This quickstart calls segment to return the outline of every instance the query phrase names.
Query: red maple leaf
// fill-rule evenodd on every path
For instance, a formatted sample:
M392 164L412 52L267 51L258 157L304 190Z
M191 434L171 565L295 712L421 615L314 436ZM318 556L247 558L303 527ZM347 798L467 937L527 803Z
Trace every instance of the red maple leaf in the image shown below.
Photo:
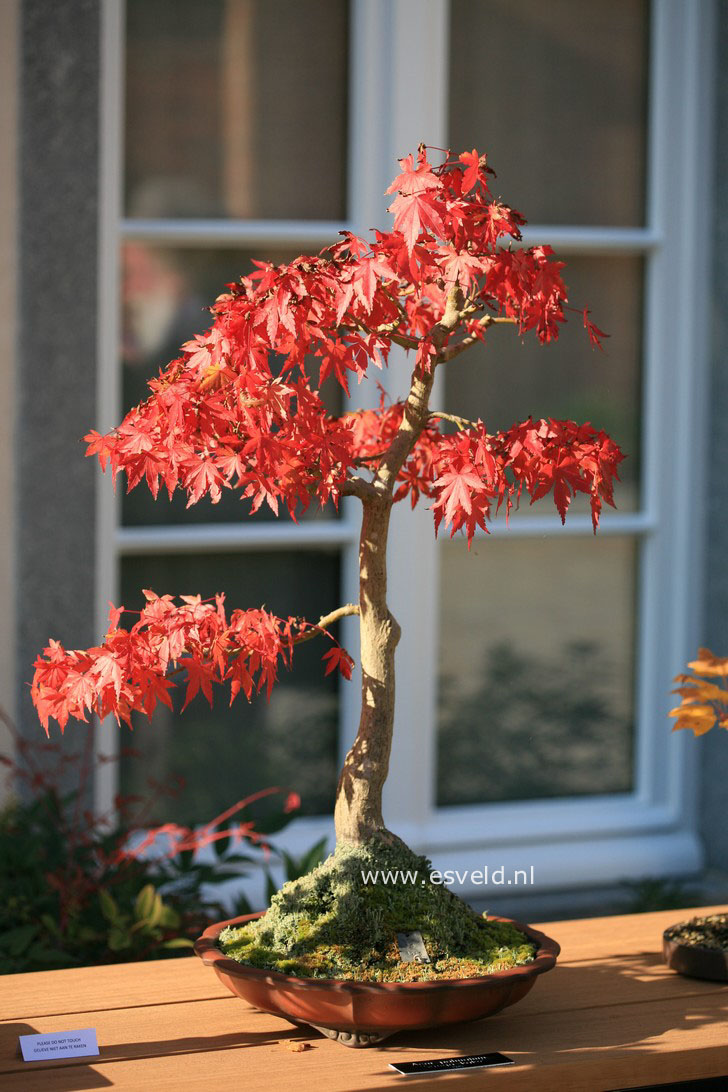
M410 194L400 193L389 209L395 216L394 227L403 234L410 256L419 237L421 231L429 229L437 236L444 235L445 229L439 212L434 201L429 192L417 192Z
M467 166L463 176L462 189L463 194L468 193L477 184L480 164L480 158L475 148L470 152L464 152L459 157L459 161Z
M451 537L460 529L465 528L469 547L477 526L486 529L485 520L489 510L489 498L482 479L471 465L466 464L463 468L445 470L435 481L433 489L438 499L432 506L435 517L436 534L443 519L447 526L452 526Z
M354 662L345 649L339 646L335 646L327 651L322 658L328 664L324 675L328 675L337 669L347 680L351 679Z
M588 308L584 308L582 313L584 326L587 331L591 344L603 351L602 339L610 336L595 325L589 318L590 312Z
M397 191L406 195L417 194L429 189L436 189L440 188L440 182L433 173L430 165L422 153L418 158L418 164L415 169L413 156L410 154L399 161L402 171L393 181L385 192L386 196Z

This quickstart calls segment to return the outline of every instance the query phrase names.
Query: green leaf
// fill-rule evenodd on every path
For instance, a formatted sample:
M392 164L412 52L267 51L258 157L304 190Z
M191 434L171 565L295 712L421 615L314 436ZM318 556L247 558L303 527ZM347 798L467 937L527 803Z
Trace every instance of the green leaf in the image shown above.
M159 925L165 928L178 928L180 923L180 915L170 906L166 904L163 904L162 911L159 922Z
M148 920L152 915L154 909L156 894L155 887L151 884L146 884L139 892L135 900L134 907L135 918L139 921Z
M63 965L77 965L78 959L69 953L59 949L45 948L33 948L30 958L35 965L41 970L46 964Z
M155 893L151 911L147 917L146 920L150 928L160 924L164 909L162 899L160 895Z
M312 870L325 859L328 839L325 835L321 840L314 845L300 860L299 863L301 870L300 875L304 875Z
M193 947L193 941L187 938L181 937L176 937L161 943L160 948L171 949L189 948Z
M279 832L287 826L292 821L295 816L291 813L279 812L263 817L255 819L255 832L261 834L271 834Z
M250 855L242 854L231 854L225 858L225 864L227 865L235 863L249 863L255 861L256 858Z
M38 926L33 924L25 924L9 930L0 935L0 946L7 950L10 956L17 956L26 951L38 932Z
M40 919L43 926L46 930L54 936L58 936L60 931L56 920L49 914L42 914Z
M300 872L300 866L298 860L294 859L286 850L280 850L279 854L284 864L285 875L287 880L291 880L299 878Z
M108 935L108 947L113 951L119 951L130 947L132 943L132 938L128 930L116 927L112 927Z
M252 906L246 895L240 894L233 904L232 917L242 916L244 914L248 914L253 912Z
M99 901L102 913L104 917L110 924L114 924L120 917L119 909L115 901L105 888L100 888L98 892Z

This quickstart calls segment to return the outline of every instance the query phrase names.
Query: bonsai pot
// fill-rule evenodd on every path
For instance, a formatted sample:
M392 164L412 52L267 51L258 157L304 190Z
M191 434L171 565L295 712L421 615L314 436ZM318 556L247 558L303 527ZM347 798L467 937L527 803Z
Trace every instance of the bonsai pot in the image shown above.
M681 974L692 977L718 981L728 981L728 948L710 947L700 944L698 935L703 924L719 918L724 919L723 929L728 928L728 915L714 915L707 919L695 918L690 921L669 927L663 934L663 953L665 961L669 967ZM689 941L679 934L685 929L696 935Z
M352 1047L362 1047L377 1044L398 1031L419 1029L480 1019L494 1014L524 997L534 985L537 976L554 967L561 947L543 933L514 921L513 925L537 944L537 952L532 963L477 978L454 980L389 983L377 983L297 977L244 965L224 955L217 945L217 938L225 926L242 925L263 915L258 913L210 925L195 944L195 951L205 964L213 967L219 978L231 992L260 1010L283 1018L294 1024L308 1024L330 1038Z

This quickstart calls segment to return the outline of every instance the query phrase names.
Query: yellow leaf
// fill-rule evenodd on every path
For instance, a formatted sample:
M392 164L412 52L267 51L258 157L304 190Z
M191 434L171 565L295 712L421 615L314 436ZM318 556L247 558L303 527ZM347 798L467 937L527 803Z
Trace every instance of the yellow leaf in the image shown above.
M698 688L701 700L706 702L715 701L728 705L728 690L723 687L717 685L706 681L701 681Z
M728 657L721 658L714 655L709 649L701 647L698 652L698 659L688 663L688 666L699 675L712 676L722 676L728 678Z
M717 702L724 704L728 704L728 690L711 683L700 681L692 686L677 687L671 692L682 696L684 705L694 702L706 703Z
M673 731L685 728L691 729L696 736L704 734L712 728L716 720L716 715L711 706L693 706L688 708L682 707L670 711L670 715L677 717Z
M222 377L221 373L224 369L224 365L219 362L209 365L203 374L199 387L200 391L205 392L213 389L220 385Z
M689 705L683 704L672 709L669 714L671 716L700 716L709 715L715 719L716 714L712 706L703 704L695 704Z

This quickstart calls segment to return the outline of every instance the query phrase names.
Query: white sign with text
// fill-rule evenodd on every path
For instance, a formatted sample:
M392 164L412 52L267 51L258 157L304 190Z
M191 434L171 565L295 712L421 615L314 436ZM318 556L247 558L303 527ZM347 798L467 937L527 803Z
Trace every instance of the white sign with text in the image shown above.
M19 1036L20 1047L24 1061L53 1060L63 1058L72 1058L99 1054L96 1031L92 1028L78 1030L48 1033L23 1035Z

